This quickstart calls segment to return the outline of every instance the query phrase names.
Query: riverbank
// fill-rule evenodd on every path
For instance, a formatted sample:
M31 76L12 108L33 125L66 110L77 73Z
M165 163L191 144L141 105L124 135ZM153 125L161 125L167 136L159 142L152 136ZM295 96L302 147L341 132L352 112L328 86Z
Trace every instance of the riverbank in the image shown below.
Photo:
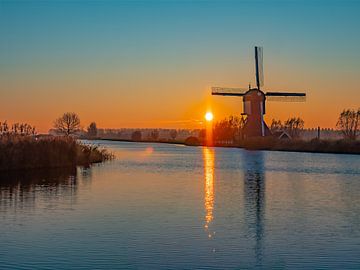
M28 169L53 168L83 166L88 166L93 163L97 163L112 159L114 156L105 149L101 149L96 146L86 145L70 137L52 137L38 138L31 136L8 135L0 137L0 171L6 171Z
M298 139L299 140L291 140L271 138L250 138L237 143L216 143L211 146L216 147L220 147L243 148L249 150L257 150L278 151L299 152L322 153L347 154L360 154L360 141L346 140L321 140L315 139L307 141ZM190 140L182 141L156 140L144 140L138 141L119 139L100 139L100 140L129 142L152 143L156 143L177 144L191 146L204 146L206 145L193 136Z
M162 143L171 144L186 145L184 141L170 140L141 140L137 141L125 139L106 138L100 138L92 139L86 138L86 140L96 140L113 141L129 142L148 143Z
M324 140L314 139L309 141L301 140L285 140L273 138L254 138L245 140L237 146L243 148L250 150L261 150L278 151L299 152L322 153L347 154L360 154L360 141L350 140Z

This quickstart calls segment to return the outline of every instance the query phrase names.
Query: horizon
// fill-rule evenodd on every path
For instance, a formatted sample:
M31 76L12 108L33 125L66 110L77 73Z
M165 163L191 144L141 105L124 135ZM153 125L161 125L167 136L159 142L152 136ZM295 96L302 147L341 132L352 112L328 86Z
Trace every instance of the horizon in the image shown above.
M204 116L207 111L213 111L215 122L231 115L240 115L242 111L242 99L234 97L213 97L210 90L211 86L236 87L246 87L250 83L255 86L255 73L253 48L256 44L264 48L265 91L307 92L307 99L305 103L285 102L268 102L265 120L269 123L273 118L283 120L293 116L304 118L306 128L334 128L341 110L349 108L357 110L359 101L357 78L360 73L360 36L353 33L353 25L360 25L360 18L357 12L360 2L348 1L301 1L297 2L259 1L213 1L209 2L197 1L148 1L144 2L130 1L82 2L0 1L0 56L2 60L0 64L0 121L25 122L36 126L39 133L48 132L54 120L69 110L78 114L84 127L94 120L100 128L164 128L191 129L204 127Z

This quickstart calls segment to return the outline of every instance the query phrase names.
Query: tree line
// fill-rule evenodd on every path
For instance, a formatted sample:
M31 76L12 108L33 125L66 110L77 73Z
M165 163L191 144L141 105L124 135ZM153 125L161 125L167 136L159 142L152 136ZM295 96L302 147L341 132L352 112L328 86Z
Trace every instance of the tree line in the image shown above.
M213 138L218 141L227 140L238 141L243 138L243 130L246 120L243 116L230 116L215 123L213 129ZM339 116L336 125L337 129L341 131L345 139L356 140L359 135L360 123L360 107L358 110L348 109L342 111ZM299 138L303 129L305 124L304 120L299 117L292 117L283 122L277 119L273 119L270 126L270 129L273 134L277 132L285 132L291 136L291 138ZM76 113L70 112L65 113L54 121L54 127L57 132L68 136L81 130L80 119ZM7 125L5 121L4 123L0 123L0 133L8 132L9 131L17 133L35 133L35 128L26 124L14 124L10 129ZM87 135L91 137L97 137L97 127L95 122L92 122L87 128ZM139 141L143 139L140 131L134 131L131 137L133 141ZM154 140L158 140L159 134L159 130L153 130L150 135L150 139ZM170 135L172 139L176 138L177 134L176 130L173 130ZM199 136L200 138L205 137L205 130L201 130Z
M243 135L243 130L246 120L243 116L230 116L214 123L213 130L213 138L217 141L238 141L242 139ZM360 107L358 110L350 109L346 109L341 112L338 118L336 125L337 129L342 132L344 139L355 140L358 138L360 129ZM57 133L67 136L74 134L81 131L80 118L75 112L66 112L53 122L53 126ZM271 133L281 132L285 131L293 138L299 138L304 127L305 121L299 117L292 117L283 122L277 119L273 119L270 126ZM12 134L19 135L35 135L37 134L35 126L25 123L15 123L10 125L5 121L0 123L0 135L8 135ZM97 137L97 126L95 122L92 122L87 128L87 135L90 137ZM131 137L133 141L139 141L143 139L140 131L134 131ZM159 137L159 130L153 130L150 135L150 139L156 141ZM177 135L177 130L170 131L170 137L174 140ZM205 130L201 130L199 135L200 139L205 136Z
M242 116L241 117L235 116L230 116L214 123L213 130L213 139L216 141L231 141L236 142L243 139L243 129L247 120ZM336 125L337 129L342 133L344 139L351 140L355 140L358 138L360 131L360 107L358 110L348 109L342 111L339 116ZM305 123L303 119L299 117L292 117L283 122L277 119L273 119L269 128L273 134L285 132L292 138L296 139L301 137L301 133L304 129ZM199 135L200 139L204 139L206 130L202 130Z

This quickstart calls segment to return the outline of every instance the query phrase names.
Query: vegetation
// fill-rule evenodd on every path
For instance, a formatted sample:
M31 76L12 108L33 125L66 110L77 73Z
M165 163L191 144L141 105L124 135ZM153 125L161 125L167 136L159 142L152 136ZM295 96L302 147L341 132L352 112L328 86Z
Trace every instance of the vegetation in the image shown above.
M34 135L36 134L36 130L35 127L30 125L26 123L15 123L10 126L8 125L7 121L3 121L5 122L0 122L0 136L3 135L19 135L23 136Z
M78 115L72 112L65 112L61 117L57 118L54 122L54 127L59 134L62 134L68 136L77 132L80 130L80 119Z
M151 139L155 141L158 140L159 136L159 131L157 130L152 130L150 135Z
M178 134L177 135L177 130L171 130L170 135L173 141L174 139L175 141L175 137L176 138Z
M96 137L98 132L96 123L94 122L92 122L87 129L87 135L91 138Z
M131 136L132 141L141 141L142 137L141 131L134 131Z
M274 134L278 132L286 131L291 136L291 140L280 139L275 136L247 138L245 140L242 135L242 130L245 122L242 118L231 116L214 124L213 132L214 146L239 147L251 150L268 150L289 151L308 152L331 153L341 153L360 154L360 141L356 141L356 135L359 131L360 110L357 112L349 110L345 110L340 116L339 121L341 127L345 138L344 140L321 140L317 138L310 140L300 140L301 133L304 127L304 121L298 117L294 117L290 118L283 123L279 120L273 120L270 127L271 132ZM185 145L202 145L205 129L202 134L200 131L199 139L190 137L185 141Z
M68 136L58 137L48 137L38 138L34 136L23 136L14 134L0 135L0 171L9 170L45 168L69 167L79 165L87 166L93 163L109 160L114 158L113 154L110 153L104 149L101 149L96 146L85 145Z
M329 153L341 153L356 154L360 154L360 141L346 140L323 140L315 139L308 141L296 139L294 140L283 140L272 137L259 137L257 138L250 138L243 141L237 146L250 150L268 150L287 151L306 152Z
M242 116L241 118L236 116L229 116L229 117L217 122L214 124L213 133L213 137L215 141L230 141L230 140L234 142L239 141L242 137L242 132L245 122L244 118Z
M283 123L279 120L273 119L271 124L270 129L273 134L280 131L284 131L286 132L294 139L300 138L301 132L303 130L304 126L304 120L298 117L293 117L288 119Z
M304 126L304 120L298 117L292 117L294 118L290 118L284 122L284 130L288 132L289 135L293 138L299 138L300 136L301 130L303 130Z
M185 143L185 145L193 146L197 146L201 145L200 141L197 137L191 136L187 138L184 143Z
M278 132L283 130L283 125L281 121L281 120L272 119L272 122L270 127L270 131L273 133Z
M337 127L341 130L345 139L353 140L357 140L356 139L359 134L360 126L360 107L357 111L348 109L347 110L343 110L340 115L337 123Z

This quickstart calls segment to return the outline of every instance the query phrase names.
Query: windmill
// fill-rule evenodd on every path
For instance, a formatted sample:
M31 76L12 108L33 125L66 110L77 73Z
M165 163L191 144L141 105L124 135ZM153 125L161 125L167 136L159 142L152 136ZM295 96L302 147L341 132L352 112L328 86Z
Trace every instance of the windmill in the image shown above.
M263 48L255 46L255 60L256 82L257 88L253 88L249 85L249 89L241 88L234 88L212 87L212 95L229 96L234 96L243 97L243 112L242 114L247 116L244 128L244 137L268 136L272 134L271 133L263 118L265 111L265 100L274 101L305 101L306 97L305 93L274 92L265 92L260 88L264 85L263 64Z

